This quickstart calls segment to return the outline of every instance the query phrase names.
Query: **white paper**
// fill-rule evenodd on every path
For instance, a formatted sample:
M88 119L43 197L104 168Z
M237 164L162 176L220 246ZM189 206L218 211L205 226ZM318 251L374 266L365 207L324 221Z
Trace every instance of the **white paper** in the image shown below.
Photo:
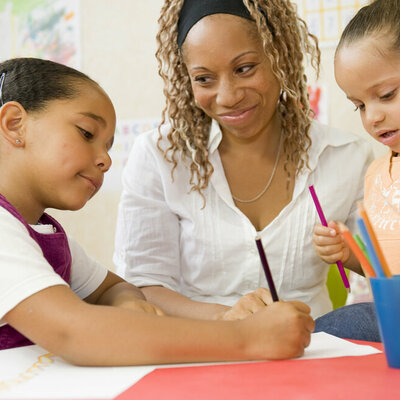
M298 359L306 359L329 358L348 356L360 356L381 353L381 351L371 346L352 343L346 340L321 332L312 334L312 340L310 346L306 349L304 355Z
M147 374L154 370L154 366L124 367L80 367L69 364L40 347L36 345L0 351L0 399L112 399L135 383Z
M303 356L296 358L296 360L311 359L316 359L331 358L349 356L361 356L381 353L381 351L371 346L356 344L329 334L322 332L311 334L311 343L305 350ZM259 361L244 361L242 362L233 362L201 363L179 364L160 366L155 366L156 368L160 368L192 366L211 365L232 364L261 362Z
M32 400L39 399L112 399L138 381L156 368L180 367L210 365L209 363L184 364L174 365L127 367L77 367L69 364L38 346L34 345L13 349L0 351L0 399L28 399ZM298 359L306 359L327 358L347 356L359 356L380 353L380 351L370 346L355 344L324 333L314 333L312 337L310 346L305 350L305 354Z

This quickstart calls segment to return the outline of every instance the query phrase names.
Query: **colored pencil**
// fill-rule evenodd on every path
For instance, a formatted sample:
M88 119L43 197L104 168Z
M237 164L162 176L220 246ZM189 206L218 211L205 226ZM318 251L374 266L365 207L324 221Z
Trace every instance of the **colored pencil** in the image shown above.
M313 200L318 214L322 225L327 227L328 225L321 206L317 196L314 188L312 184L310 187L309 185L309 190L311 194ZM346 274L342 263L339 259L336 263L336 264L338 268L343 282L346 288L350 293L350 285Z
M360 238L358 234L354 234L353 237L359 247L362 251L369 262L370 264L371 262L369 256L364 243L361 238Z
M361 202L358 202L358 207L359 213L365 224L368 233L372 243L374 249L379 260L384 274L388 277L392 277L392 273L391 273L383 253L380 245L377 239L371 223L367 214Z
M267 260L262 243L261 238L262 237L256 236L256 239L255 239L260 258L264 271L269 288L273 301L279 301L278 295L275 287L273 279Z
M356 241L351 234L351 232L346 228L341 228L341 232L345 240L352 251L360 263L364 272L364 274L368 277L376 277L376 276L375 272L370 263L368 259L362 250L358 245Z
M381 264L373 246L372 241L367 230L366 225L363 219L358 217L357 221L362 237L363 238L366 245L367 250L371 260L372 265L377 276L381 278L385 277Z

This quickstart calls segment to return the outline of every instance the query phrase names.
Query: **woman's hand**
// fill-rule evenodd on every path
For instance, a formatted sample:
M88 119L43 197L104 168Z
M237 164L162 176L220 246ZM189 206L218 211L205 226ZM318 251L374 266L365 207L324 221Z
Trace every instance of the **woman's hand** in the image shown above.
M327 228L320 224L315 225L312 239L316 253L318 254L320 258L328 264L332 264L339 260L344 264L349 260L351 253L348 246L340 232L339 226L334 221L330 221Z
M268 305L273 303L270 291L264 288L259 288L255 291L247 294L240 298L236 304L227 311L223 312L218 319L225 320L240 320L245 318L252 314L257 312L264 308Z
M160 316L164 316L165 314L160 308L144 300L140 299L132 299L128 300L122 301L117 304L114 304L114 306L130 310L135 311L153 314Z

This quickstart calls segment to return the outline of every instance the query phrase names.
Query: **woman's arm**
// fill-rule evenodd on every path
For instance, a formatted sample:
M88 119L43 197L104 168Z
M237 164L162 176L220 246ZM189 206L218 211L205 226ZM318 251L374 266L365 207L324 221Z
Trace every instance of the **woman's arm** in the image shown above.
M110 271L108 271L105 279L102 283L92 294L85 298L85 301L91 304L105 305L109 305L139 311L153 313L159 315L164 315L163 311L154 305L147 302L144 295L140 289L129 283Z
M207 321L157 316L116 307L92 305L81 300L66 286L57 285L43 290L25 299L4 316L5 321L34 342L74 364L83 365L128 365L228 360L277 359L295 357L301 355L310 342L310 334L314 328L314 323L309 314L309 307L299 302L278 302L241 321Z
M148 286L146 287L142 287L141 289L147 300L151 303L159 307L166 313L171 316L192 318L213 320L218 319L222 319L223 314L224 314L231 309L231 307L219 304L194 301L187 297L177 292L161 286Z
M230 320L243 319L273 303L270 291L264 288L259 288L255 291L242 296L234 306L232 307L219 304L194 301L185 296L166 288L158 286L150 286L141 288L147 300L163 309L167 314L182 317L216 320Z
M166 200L160 164L162 162L155 152L159 152L155 143L145 133L136 139L131 152L123 174L123 189L119 205L116 228L114 258L117 273L136 286L164 286L172 290L178 290L180 278L180 234L179 217L169 207ZM168 304L163 304L164 309Z

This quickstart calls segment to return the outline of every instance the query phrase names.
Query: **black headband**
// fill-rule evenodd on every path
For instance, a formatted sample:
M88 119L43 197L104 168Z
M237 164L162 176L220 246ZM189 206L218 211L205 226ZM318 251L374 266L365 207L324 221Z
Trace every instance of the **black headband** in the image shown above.
M201 19L206 16L219 13L236 15L251 20L253 20L248 10L242 0L185 0L180 12L178 23L178 46L181 48L190 29Z

